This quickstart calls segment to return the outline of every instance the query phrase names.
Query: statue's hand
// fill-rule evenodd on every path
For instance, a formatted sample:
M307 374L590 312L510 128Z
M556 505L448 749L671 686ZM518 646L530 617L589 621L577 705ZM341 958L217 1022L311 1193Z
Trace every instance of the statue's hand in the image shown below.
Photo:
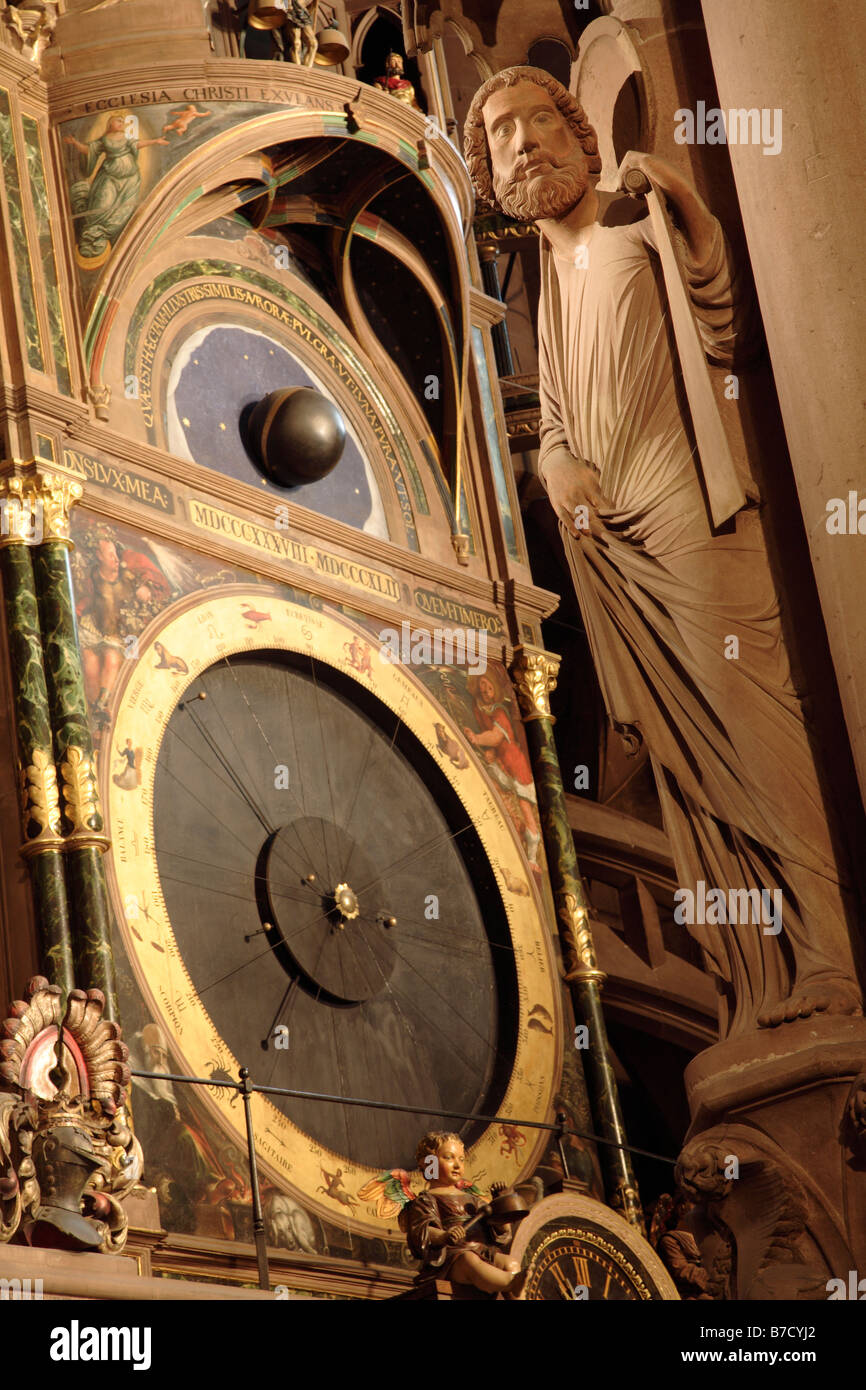
M603 534L603 524L598 515L598 506L611 506L610 502L603 496L595 472L585 463L562 451L551 457L544 463L544 481L551 504L556 514L573 536L579 538L588 532L597 538Z
M652 182L671 204L692 258L698 264L702 264L711 254L715 241L717 223L691 182L667 161L641 152L629 151L624 157L618 171L618 185L632 196L639 197L646 193L646 187L631 188L626 176L639 172Z
M634 194L634 190L627 183L626 176L633 171L639 172L654 183L662 192L676 201L678 191L684 181L674 166L661 158L636 151L629 151L623 158L618 171L618 185L627 193Z

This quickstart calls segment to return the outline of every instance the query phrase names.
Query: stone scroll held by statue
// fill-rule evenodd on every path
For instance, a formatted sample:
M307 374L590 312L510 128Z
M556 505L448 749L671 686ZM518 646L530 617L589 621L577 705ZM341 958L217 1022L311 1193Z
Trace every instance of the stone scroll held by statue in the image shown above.
M617 725L633 726L648 746L683 897L713 903L713 911L683 917L719 987L721 1036L732 1038L819 1012L861 1013L849 928L851 907L830 833L800 698L793 686L754 482L737 473L707 392L698 403L706 360L725 368L742 361L759 342L754 302L717 221L688 181L662 159L632 152L619 169L623 188L645 180L658 202L653 216L623 221L595 191L600 165L595 134L578 102L548 72L524 67L499 72L476 93L465 126L465 155L477 194L513 218L536 221L540 232L539 370L542 414L539 471L556 514L609 717ZM767 928L754 903L781 903L781 923Z

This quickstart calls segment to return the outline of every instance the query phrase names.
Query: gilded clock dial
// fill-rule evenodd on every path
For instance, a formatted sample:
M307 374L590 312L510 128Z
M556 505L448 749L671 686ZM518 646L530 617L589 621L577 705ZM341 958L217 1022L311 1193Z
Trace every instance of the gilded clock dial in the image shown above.
M633 1282L614 1250L609 1252L594 1244L579 1227L569 1228L558 1225L531 1250L532 1268L526 1287L525 1297L530 1300L633 1301L647 1297L641 1290L641 1284Z
M468 1112L495 1113L514 1059L517 981L505 915L470 816L446 794L447 780L391 711L360 691L335 688L327 669L308 659L243 654L218 661L200 674L169 720L157 763L154 808L156 858L164 899L190 979L228 1046L267 1084ZM317 1142L372 1166L387 1160L409 1168L423 1117L276 1098L275 1103ZM275 1049L277 1027L288 1029L288 1048Z
M247 1066L258 1084L386 1102L391 1111L255 1093L251 1105L260 1161L270 1176L324 1217L351 1215L354 1229L380 1234L395 1223L356 1194L382 1167L412 1167L414 1143L425 1125L451 1123L465 1134L469 1172L512 1184L533 1168L545 1141L544 1131L526 1129L524 1145L509 1148L498 1123L451 1121L448 1110L534 1121L550 1118L560 1062L559 993L542 910L515 832L474 750L410 669L379 660L375 638L333 610L308 608L265 586L240 584L181 600L139 644L139 660L128 664L114 710L114 741L129 752L129 769L101 779L113 845L107 868L115 909L140 989L171 1042L172 1059L186 1074L205 1077ZM236 1142L244 1142L244 1117L230 1094L213 1089L202 1098ZM528 1026L537 1005L554 1020L549 1032ZM334 1198L324 1175L340 1174L340 1198ZM406 1115L399 1106L421 1106L426 1113Z
M527 1272L525 1299L536 1301L569 1301L573 1302L675 1300L679 1297L670 1276L651 1245L615 1211L579 1192L567 1190L548 1196L535 1206L518 1228L510 1253Z

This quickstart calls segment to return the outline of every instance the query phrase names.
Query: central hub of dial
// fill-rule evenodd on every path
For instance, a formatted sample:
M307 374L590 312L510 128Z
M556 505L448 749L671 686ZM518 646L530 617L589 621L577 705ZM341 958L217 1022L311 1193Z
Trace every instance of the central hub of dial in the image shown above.
M342 919L338 925L342 928L345 922L354 920L358 917L360 911L357 896L347 883L339 883L336 888L334 894L334 904Z
M259 853L256 874L256 894L261 922L274 953L290 977L315 998L338 1005L358 1004L387 991L396 960L395 919L391 914L386 875L388 853L383 853L381 867L376 864L376 852L362 848L346 830L331 821L316 817L300 817L270 835Z

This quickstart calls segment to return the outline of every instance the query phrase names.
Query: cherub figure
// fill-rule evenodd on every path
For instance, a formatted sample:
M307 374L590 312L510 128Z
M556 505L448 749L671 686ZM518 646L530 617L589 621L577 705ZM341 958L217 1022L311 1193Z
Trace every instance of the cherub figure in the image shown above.
M176 131L179 136L185 136L190 125L195 119L208 117L213 113L209 111L199 112L194 104L189 104L185 107L172 110L169 115L174 119L163 125L162 134L166 135L172 131Z
M432 1131L424 1135L417 1148L416 1161L426 1180L426 1190L406 1202L398 1220L413 1254L421 1263L421 1274L431 1274L512 1300L522 1297L526 1277L518 1262L504 1253L511 1239L511 1232L490 1223L487 1229L495 1243L489 1244L473 1239L465 1228L485 1207L480 1191L464 1179L464 1146L458 1135L450 1132Z

